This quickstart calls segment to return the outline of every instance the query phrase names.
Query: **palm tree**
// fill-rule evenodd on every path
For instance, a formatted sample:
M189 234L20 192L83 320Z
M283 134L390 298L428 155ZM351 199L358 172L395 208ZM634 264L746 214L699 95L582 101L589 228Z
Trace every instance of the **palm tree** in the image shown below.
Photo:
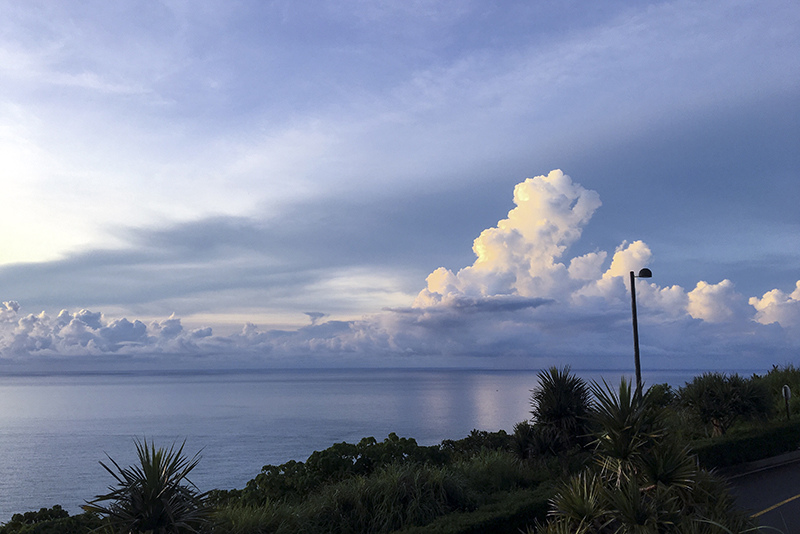
M97 496L82 507L85 511L102 514L114 532L137 534L142 533L167 534L195 533L207 522L210 509L206 503L207 493L200 493L187 477L200 461L199 452L189 460L183 454L185 442L176 449L174 443L169 449L157 448L146 440L142 442L135 440L139 464L123 469L112 458L108 457L116 472L104 463L100 463L117 481L116 487L110 486L110 493ZM103 506L98 503L110 501L109 505Z

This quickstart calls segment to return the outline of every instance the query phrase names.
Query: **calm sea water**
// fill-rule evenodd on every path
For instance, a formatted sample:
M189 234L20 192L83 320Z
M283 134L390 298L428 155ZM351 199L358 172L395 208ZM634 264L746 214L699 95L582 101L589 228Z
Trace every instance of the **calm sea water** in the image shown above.
M536 371L417 370L289 370L222 373L154 373L94 374L43 376L0 376L0 522L8 521L12 514L59 504L74 514L85 500L104 492L114 479L97 463L108 455L125 467L135 460L134 438L146 437L162 446L186 440L186 450L190 455L202 449L202 459L191 480L202 490L217 488L241 488L267 464L280 464L291 459L304 460L312 452L342 441L355 442L368 435L383 440L391 431L427 445L464 437L473 429L510 431L514 424L529 417L529 392L536 384ZM689 371L664 371L646 379L649 383L664 382L679 386L696 373ZM577 372L583 378L618 381L620 372Z

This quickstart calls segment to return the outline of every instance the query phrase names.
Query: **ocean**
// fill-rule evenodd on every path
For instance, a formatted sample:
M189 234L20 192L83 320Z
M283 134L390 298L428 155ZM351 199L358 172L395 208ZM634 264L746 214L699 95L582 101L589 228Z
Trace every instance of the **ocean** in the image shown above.
M368 435L382 441L391 431L425 445L439 444L443 439L461 439L474 429L511 431L516 423L530 417L529 391L537 385L536 370L339 369L335 370L271 370L220 372L138 372L0 376L0 523L10 520L12 514L60 504L73 515L86 500L105 492L114 479L98 464L109 456L123 466L131 465L136 458L134 440L145 438L159 446L184 443L188 456L200 451L202 459L190 478L201 490L241 488L267 464L280 464L290 460L305 460L312 452L342 441L355 442ZM646 376L647 383L666 382L678 387L697 373L692 371L659 371ZM621 371L575 371L581 377L618 383Z

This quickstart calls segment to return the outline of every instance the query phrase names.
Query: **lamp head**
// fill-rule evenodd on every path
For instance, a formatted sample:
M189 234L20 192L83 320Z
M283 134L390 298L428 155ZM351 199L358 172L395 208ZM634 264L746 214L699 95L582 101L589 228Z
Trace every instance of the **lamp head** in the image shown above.
M644 268L639 271L639 272L637 277L642 278L651 278L652 276L652 272L649 268Z

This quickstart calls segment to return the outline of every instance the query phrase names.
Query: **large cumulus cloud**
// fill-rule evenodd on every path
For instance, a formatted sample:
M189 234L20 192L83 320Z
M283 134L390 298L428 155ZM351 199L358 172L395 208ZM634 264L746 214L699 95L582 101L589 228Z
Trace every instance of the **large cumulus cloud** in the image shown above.
M0 352L4 357L116 355L215 355L230 363L230 356L245 356L263 363L383 364L403 361L421 364L492 362L504 365L546 365L560 361L591 368L618 368L630 366L630 291L627 273L652 265L656 278L637 281L643 357L651 367L730 368L758 368L792 359L800 346L800 281L790 294L777 289L749 299L738 293L732 280L699 281L689 291L678 285L659 284L669 273L658 273L656 256L642 240L623 242L612 252L598 250L570 256L569 249L579 241L583 230L601 204L598 194L581 186L558 169L546 175L528 179L514 187L514 208L495 226L480 233L473 243L474 263L454 272L443 267L433 271L412 303L353 321L326 320L324 311L307 311L311 324L295 330L272 330L247 323L239 333L225 336L214 335L210 328L185 329L175 316L149 323L125 318L108 318L96 311L61 312L57 317L22 313L21 304L6 301L0 309Z

